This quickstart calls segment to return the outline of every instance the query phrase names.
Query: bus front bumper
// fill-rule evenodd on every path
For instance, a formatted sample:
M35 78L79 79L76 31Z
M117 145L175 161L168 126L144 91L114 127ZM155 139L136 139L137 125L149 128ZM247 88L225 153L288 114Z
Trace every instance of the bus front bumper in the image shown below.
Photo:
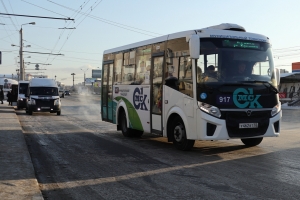
M42 107L44 106L39 107L35 105L29 105L28 107L28 111L37 112L46 112L55 113L61 110L61 107L56 105L55 105L48 107Z
M236 134L229 133L228 126L225 119L220 119L199 110L198 110L197 114L198 120L197 126L198 138L193 138L199 140L222 140L242 138L268 137L278 137L280 134L281 119L282 115L282 111L278 112L275 116L267 119L267 124L265 128L267 130L261 134L257 134L257 131L260 127L260 120L254 121L258 123L258 128L254 128L240 129L239 131L237 126L237 130ZM253 122L253 120L249 121L245 120L243 123ZM240 119L236 118L237 125ZM247 132L247 134L243 133Z

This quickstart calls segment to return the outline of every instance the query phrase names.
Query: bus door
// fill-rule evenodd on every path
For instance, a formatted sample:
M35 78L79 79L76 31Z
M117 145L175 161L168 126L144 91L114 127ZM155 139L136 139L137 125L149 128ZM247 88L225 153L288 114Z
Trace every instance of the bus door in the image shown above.
M108 64L104 64L103 67L103 75L102 79L103 81L102 85L101 106L102 120L105 121L112 122L113 118L113 98L112 94L113 74L113 61L107 61L109 62L104 62Z
M113 64L109 64L108 70L109 68L108 89L107 101L108 109L108 120L109 122L113 122Z
M162 101L163 97L162 90L163 85L162 81L163 75L163 68L164 56L159 56L155 57L152 55L151 80L152 78L151 87L151 94L152 92L151 99L151 105L152 103L151 110L151 132L155 134L162 135L162 108L163 104Z

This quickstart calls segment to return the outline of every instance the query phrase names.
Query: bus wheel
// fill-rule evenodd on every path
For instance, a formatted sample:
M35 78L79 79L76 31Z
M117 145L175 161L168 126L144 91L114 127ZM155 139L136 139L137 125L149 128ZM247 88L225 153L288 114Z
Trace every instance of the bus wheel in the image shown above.
M174 120L171 126L170 132L171 130L172 132L174 137L173 142L174 145L177 149L185 151L189 150L194 146L195 140L188 140L186 136L186 132L184 124L182 120L178 115Z
M61 115L61 111L57 111L57 115Z
M141 137L142 136L144 132L139 130L134 130L134 137Z
M241 139L241 140L246 146L250 146L249 147L258 145L262 142L263 138L263 137L259 138L255 138Z
M122 133L125 137L133 137L134 135L134 131L131 129L127 127L127 121L125 112L122 112L120 118L120 122Z
M32 115L33 112L32 111L28 111L28 114L31 115Z

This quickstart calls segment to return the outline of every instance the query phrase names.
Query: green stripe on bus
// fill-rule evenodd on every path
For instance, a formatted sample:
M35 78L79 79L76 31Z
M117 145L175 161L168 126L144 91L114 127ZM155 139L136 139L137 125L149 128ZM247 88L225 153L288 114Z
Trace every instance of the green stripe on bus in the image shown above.
M130 128L136 129L137 130L144 131L143 128L141 121L137 112L136 113L136 109L134 107L126 98L122 97L118 96L120 97L115 97L115 100L119 101L122 100L125 102L127 108L129 120L129 124Z

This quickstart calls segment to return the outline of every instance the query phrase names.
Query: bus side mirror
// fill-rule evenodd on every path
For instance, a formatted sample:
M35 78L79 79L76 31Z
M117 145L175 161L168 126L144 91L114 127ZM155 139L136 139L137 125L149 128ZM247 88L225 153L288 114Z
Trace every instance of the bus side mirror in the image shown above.
M277 86L281 85L280 84L280 70L277 68L275 68L275 75L277 83Z
M200 53L200 39L198 35L191 35L186 37L186 41L189 42L190 58L195 59L199 59Z

